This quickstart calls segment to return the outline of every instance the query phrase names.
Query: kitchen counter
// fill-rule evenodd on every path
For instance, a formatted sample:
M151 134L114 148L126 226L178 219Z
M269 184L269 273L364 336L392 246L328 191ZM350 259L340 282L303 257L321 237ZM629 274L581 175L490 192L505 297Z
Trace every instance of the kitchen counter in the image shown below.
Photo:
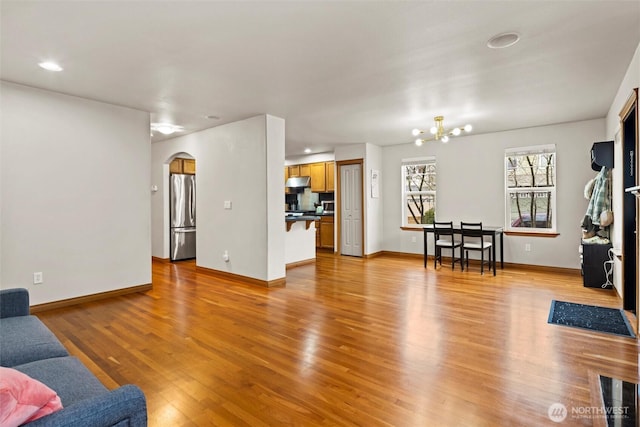
M318 215L304 215L300 216L287 216L285 217L285 221L289 222L294 221L314 221L319 219L321 217Z
M301 215L289 215L285 216L286 229L288 233L291 229L294 223L299 222L306 221L306 229L309 229L312 223L313 223L321 217L313 215Z
M310 210L297 210L293 211L285 211L285 215L298 215L302 214L304 216L334 216L334 212L329 212L317 213L316 211Z

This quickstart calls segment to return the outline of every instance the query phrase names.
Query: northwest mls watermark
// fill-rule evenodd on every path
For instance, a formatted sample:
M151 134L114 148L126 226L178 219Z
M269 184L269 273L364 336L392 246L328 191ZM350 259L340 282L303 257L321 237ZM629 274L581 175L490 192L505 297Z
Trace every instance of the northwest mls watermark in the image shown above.
M595 418L605 419L609 417L616 419L624 419L629 418L630 406L604 406L600 407L596 406L573 406L568 409L563 403L552 403L548 409L548 416L551 421L558 423L564 422L567 418L572 419L597 419Z

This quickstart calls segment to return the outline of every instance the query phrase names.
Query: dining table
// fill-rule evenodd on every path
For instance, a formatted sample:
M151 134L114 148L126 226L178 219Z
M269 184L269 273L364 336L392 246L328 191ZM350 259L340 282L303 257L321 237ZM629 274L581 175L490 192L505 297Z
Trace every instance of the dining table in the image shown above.
M504 227L500 226L487 226L483 225L482 230L482 235L491 236L492 242L492 259L493 275L496 276L496 249L497 237L499 237L500 247L500 268L504 270L504 254L503 245ZM423 226L424 246L424 266L426 269L427 263L427 237L429 233L434 233L434 228L433 224L426 224ZM453 230L454 234L461 234L462 232L460 224L453 224Z

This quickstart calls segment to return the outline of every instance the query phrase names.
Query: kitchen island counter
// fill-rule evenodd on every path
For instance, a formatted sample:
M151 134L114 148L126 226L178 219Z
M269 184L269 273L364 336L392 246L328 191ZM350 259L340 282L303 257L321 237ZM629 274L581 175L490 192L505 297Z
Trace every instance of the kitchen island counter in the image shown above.
M306 221L306 228L309 229L312 223L313 223L317 220L319 220L319 216L303 215L299 216L285 216L286 229L288 233L290 231L294 223L299 222Z
M312 216L298 216L294 217L285 217L286 226L285 247L285 262L287 267L314 262L316 257L315 251L316 243L316 233L315 222L320 217ZM314 224L313 228L310 224Z

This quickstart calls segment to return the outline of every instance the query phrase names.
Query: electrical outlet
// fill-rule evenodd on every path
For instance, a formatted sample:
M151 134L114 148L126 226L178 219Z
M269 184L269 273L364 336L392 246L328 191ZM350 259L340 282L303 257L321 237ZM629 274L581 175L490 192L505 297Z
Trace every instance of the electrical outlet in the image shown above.
M530 252L531 250L531 244L527 243L526 245L525 243L525 250L526 252Z
M42 284L43 282L43 273L41 272L34 272L33 275L33 284Z

